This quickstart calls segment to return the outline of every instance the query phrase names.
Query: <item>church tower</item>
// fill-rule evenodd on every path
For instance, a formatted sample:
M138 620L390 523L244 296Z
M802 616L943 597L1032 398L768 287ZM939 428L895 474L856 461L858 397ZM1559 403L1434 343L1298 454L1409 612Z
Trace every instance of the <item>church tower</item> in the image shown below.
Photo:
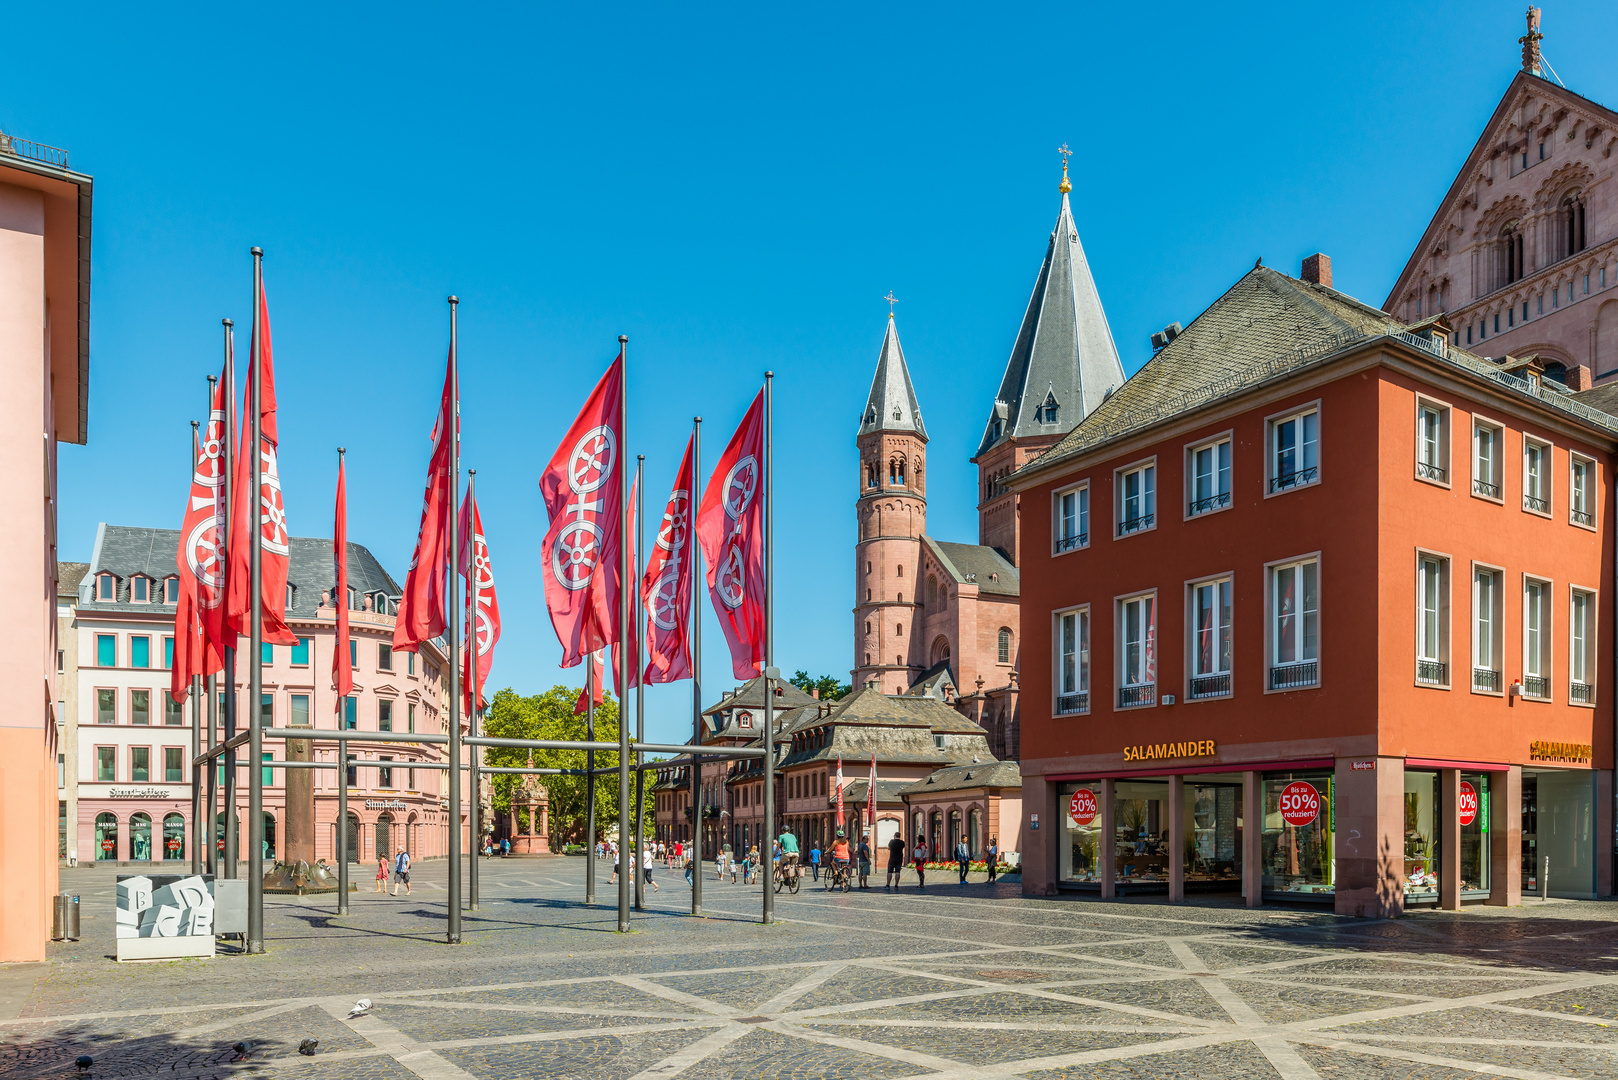
M1069 207L1068 152L1065 147L1059 216L978 449L972 460L979 468L980 544L1001 550L1014 565L1020 565L1020 528L1016 494L1005 489L1004 480L1015 470L1059 441L1126 379Z
M928 440L891 313L857 438L860 461L855 586L855 664L851 684L857 689L873 684L886 693L902 693L920 670L911 663L923 532L926 528L925 449Z

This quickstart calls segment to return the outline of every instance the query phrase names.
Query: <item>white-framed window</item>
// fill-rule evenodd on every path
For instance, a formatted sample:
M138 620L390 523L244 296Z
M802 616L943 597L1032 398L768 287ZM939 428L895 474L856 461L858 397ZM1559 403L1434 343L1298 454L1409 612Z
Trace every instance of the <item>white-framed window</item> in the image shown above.
M1196 583L1191 586L1191 618L1190 622L1191 670L1188 697L1194 699L1228 696L1232 691L1232 578L1228 577Z
M1570 523L1593 530L1595 526L1596 502L1596 489L1595 485L1596 465L1592 459L1570 452Z
M1155 593L1119 600L1117 609L1118 673L1118 707L1123 708L1156 704L1155 690L1157 658Z
M1524 484L1523 507L1525 511L1549 517L1551 502L1550 469L1552 449L1550 445L1531 438L1524 438Z
M1551 583L1540 579L1524 577L1524 629L1522 693L1526 698L1549 699L1552 655Z
M1450 411L1449 406L1427 399L1418 399L1416 418L1416 453L1415 474L1418 479L1448 486L1450 461L1449 447Z
M168 604L176 604L179 599L179 577L176 575L169 575L164 582L164 602Z
M1231 502L1231 469L1232 439L1228 433L1192 447L1187 451L1187 517L1195 516L1230 507Z
M1500 569L1474 564L1472 587L1472 688L1474 692L1499 694L1502 690L1502 663L1503 631L1502 611L1503 583Z
M151 580L145 576L137 574L131 578L131 601L137 603L150 603L150 588Z
M1312 405L1307 408L1279 418L1271 419L1268 426L1269 462L1268 491L1272 494L1315 483L1319 481L1319 405Z
M1270 567L1268 584L1270 595L1268 690L1282 690L1319 685L1319 641L1318 558L1310 557Z
M1423 552L1417 557L1416 681L1422 685L1445 686L1449 684L1448 658L1449 652L1449 560L1439 555Z
M1056 613L1056 710L1057 715L1081 714L1090 712L1089 692L1090 680L1090 609L1086 607Z
M114 602L117 598L116 577L110 573L102 573L97 575L96 584L96 600L102 602Z
M1473 426L1472 453L1473 465L1472 493L1476 496L1497 501L1502 500L1502 472L1501 463L1502 427L1475 418Z
M1116 516L1117 524L1116 535L1121 537L1156 527L1156 478L1155 459L1118 470L1115 485L1117 496Z
M1053 497L1054 553L1057 554L1089 546L1090 491L1089 484L1085 483L1056 492Z
M1570 679L1569 702L1579 704L1594 704L1595 651L1597 632L1596 611L1596 595L1591 591L1574 587L1570 593L1570 634L1569 671Z

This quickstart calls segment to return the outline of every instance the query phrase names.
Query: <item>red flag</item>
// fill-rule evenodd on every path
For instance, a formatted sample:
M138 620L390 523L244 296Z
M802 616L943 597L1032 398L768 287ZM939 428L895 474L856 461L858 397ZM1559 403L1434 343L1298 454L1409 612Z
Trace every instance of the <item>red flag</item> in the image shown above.
M332 598L336 615L336 642L332 664L333 683L337 694L335 709L341 714L343 699L351 694L353 689L353 673L350 642L346 494L346 462L340 457L336 494L333 550L335 574L335 586Z
M469 491L461 506L459 532L460 551L458 557L459 572L469 581L465 600L470 610L472 578L468 566L475 568L478 593L475 627L468 614L465 642L475 642L476 672L471 664L474 650L467 648L463 682L464 702L468 715L473 711L472 688L474 681L478 690L477 707L487 706L486 684L492 661L492 652L501 635L501 620L492 567L478 509Z
M646 615L647 660L644 680L650 684L670 683L692 677L688 627L691 592L690 524L691 494L694 484L693 438L686 450L641 581L641 596Z
M197 615L195 586L182 578L176 609L173 653L171 663L171 697L176 703L183 704L189 695L193 676L203 674L201 630Z
M447 515L453 511L454 479L450 475L451 432L458 434L458 403L455 399L453 363L447 363L440 410L431 435L432 448L417 542L398 607L392 646L397 651L416 652L421 642L438 636L446 629L445 599L445 577L450 557L447 541Z
M630 546L629 561L632 568L637 564L637 546L636 542L639 474L632 483L628 504L629 515L625 532ZM637 656L625 689L639 686L640 626L637 618L632 611L629 623L631 636L629 648ZM612 647L612 686L620 686L621 656L623 642L616 642Z
M871 761L871 765L868 783L867 826L871 831L874 840L875 835L877 779L876 766L876 758L873 751Z
M574 715L584 715L591 703L598 707L602 701L604 670L603 650L598 650L590 655L594 678L593 693L590 685L582 689L576 701Z
M621 569L619 563L621 533L622 449L618 420L621 412L623 360L622 351L595 388L542 475L540 485L551 523L543 545L546 604L564 653L561 667L575 666L585 655L619 639L618 610Z
M235 645L237 634L226 618L225 601L227 555L221 540L224 521L224 479L223 450L227 439L225 409L230 391L222 380L216 385L206 432L195 445L195 463L180 535L180 548L176 560L182 596L188 596L198 625L200 673L206 675L222 670L224 649ZM177 621L176 648L181 641Z
M743 680L760 674L765 653L764 550L762 503L764 430L764 397L762 389L718 462L705 491L698 516L698 538L707 561L707 580L713 603L732 654L734 676Z
M837 829L842 830L844 821L844 783L842 759L839 754L835 780L837 817L836 815Z
M267 300L261 288L259 319L263 336L259 348L263 382L260 394L260 444L257 450L261 468L260 491L251 493L252 452L250 414L254 373L250 363L244 391L243 421L235 464L233 521L230 533L229 617L238 635L251 633L250 566L251 544L259 543L261 553L261 590L259 599L264 643L295 645L298 637L284 623L289 560L289 535L278 471L277 409Z

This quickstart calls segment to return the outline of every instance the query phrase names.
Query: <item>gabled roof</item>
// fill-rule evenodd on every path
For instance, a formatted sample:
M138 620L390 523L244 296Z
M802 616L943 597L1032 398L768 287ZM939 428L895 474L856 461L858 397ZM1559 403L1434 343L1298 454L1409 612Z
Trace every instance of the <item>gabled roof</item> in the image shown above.
M1109 391L1125 383L1121 362L1074 223L1067 193L1063 191L1059 215L976 456L982 454L1005 438L1058 434L1071 429L1100 404ZM1038 408L1052 397L1059 408L1055 424L1042 424ZM998 436L995 429L996 417L1004 421Z
M897 334L894 318L891 312L865 409L861 417L858 436L882 431L913 432L923 439L927 438L918 403Z
M763 708L764 702L763 679L758 675L744 683L734 693L722 697L718 702L704 710L702 715L709 716L728 709L740 707ZM816 701L811 696L794 685L783 680L778 685L775 701L777 710L801 707Z
M924 535L922 539L930 552L957 584L972 583L978 586L980 595L1018 596L1020 592L1020 579L1018 570L1002 550L995 547L940 541Z
M900 795L923 795L947 791L980 788L1022 788L1019 764L1013 761L990 761L942 769L923 779L908 784L899 790ZM879 797L881 793L881 782L879 776Z
M80 562L66 562L58 561L57 566L57 593L59 597L77 596L80 584L89 570L89 564Z

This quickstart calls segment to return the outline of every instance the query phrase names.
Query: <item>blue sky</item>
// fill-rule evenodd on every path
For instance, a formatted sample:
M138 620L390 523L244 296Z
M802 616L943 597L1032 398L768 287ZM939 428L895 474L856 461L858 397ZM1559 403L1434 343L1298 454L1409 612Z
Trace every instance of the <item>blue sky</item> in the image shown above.
M1146 361L1151 331L1193 317L1258 258L1290 273L1313 250L1332 255L1337 287L1378 305L1517 67L1523 2L1447 4L702 7L663 5L292 7L248 10L82 8L67 39L58 11L37 5L8 14L16 43L0 70L0 130L59 146L96 179L89 446L62 449L63 557L88 559L98 521L177 528L184 498L189 420L203 414L205 375L219 368L219 318L249 319L251 244L263 246L277 355L285 497L296 535L330 535L336 445L348 446L351 533L401 578L410 556L447 335L444 296L461 296L464 465L475 467L506 623L492 681L531 693L563 679L537 573L545 521L536 479L623 332L632 345L631 451L648 455L648 505L664 499L694 414L703 415L710 464L770 367L777 377L778 665L846 675L851 662L854 432L882 336L888 289L930 430L929 531L945 539L976 539L974 449L1057 212L1058 143L1075 148L1073 210L1127 371ZM1547 8L1545 53L1572 90L1618 104L1618 7L1571 2ZM688 683L648 695L649 735L675 739L689 722ZM717 626L708 616L707 698L730 683Z

